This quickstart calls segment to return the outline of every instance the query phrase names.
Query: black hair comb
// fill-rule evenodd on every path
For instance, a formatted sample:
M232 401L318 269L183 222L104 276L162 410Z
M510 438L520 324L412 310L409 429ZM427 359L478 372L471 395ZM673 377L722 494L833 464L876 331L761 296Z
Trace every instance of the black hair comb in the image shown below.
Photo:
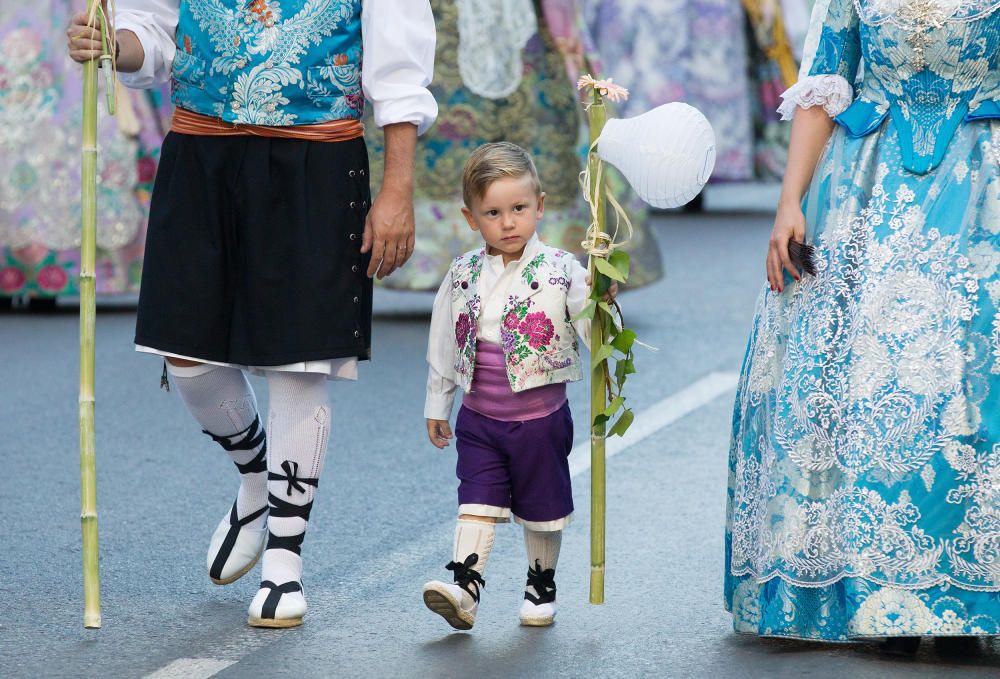
M804 273L815 276L816 272L814 259L815 253L815 248L805 243L791 239L788 244L789 257L792 263Z

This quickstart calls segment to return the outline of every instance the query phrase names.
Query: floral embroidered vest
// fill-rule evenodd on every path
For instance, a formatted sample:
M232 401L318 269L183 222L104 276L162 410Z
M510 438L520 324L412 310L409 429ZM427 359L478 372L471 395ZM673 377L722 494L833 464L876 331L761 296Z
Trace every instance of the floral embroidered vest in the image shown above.
M276 126L304 125L343 119L360 119L364 105L361 81L362 42L361 25L362 0L181 0L176 38L177 50L172 69L172 93L175 106L235 123Z
M501 336L508 377L513 391L518 392L546 385L580 380L583 376L578 341L567 310L566 295L570 285L572 254L540 244L538 251L511 284L501 320ZM455 329L456 348L455 367L458 385L466 392L470 391L476 362L477 331L481 307L478 284L486 254L484 248L458 257L451 267L453 316L456 320Z
M958 126L1000 116L1000 0L832 0L809 75L828 73L839 74L852 83L862 64L863 75L855 102L835 119L856 138L876 132L888 116L898 131L905 169L923 175L939 165Z

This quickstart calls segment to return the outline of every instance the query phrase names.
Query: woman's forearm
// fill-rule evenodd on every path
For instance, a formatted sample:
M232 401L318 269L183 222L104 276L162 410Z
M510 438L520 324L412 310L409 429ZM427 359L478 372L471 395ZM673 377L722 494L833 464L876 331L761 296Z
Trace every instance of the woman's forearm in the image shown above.
M835 124L823 107L815 106L807 109L797 108L792 124L791 136L786 167L782 185L780 202L799 205L809 186L823 150L831 135Z
M143 48L137 36L132 31L126 30L120 30L116 32L116 39L118 46L118 50L116 62L117 69L122 72L131 73L138 71L142 67L145 57Z

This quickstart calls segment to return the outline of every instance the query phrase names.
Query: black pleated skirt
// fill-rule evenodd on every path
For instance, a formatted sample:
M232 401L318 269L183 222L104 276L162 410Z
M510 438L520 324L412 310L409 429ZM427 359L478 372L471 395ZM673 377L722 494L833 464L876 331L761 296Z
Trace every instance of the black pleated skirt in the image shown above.
M231 137L199 136L170 133L164 141L152 199L138 311L135 344L169 353L209 361L251 366L274 366L305 361L370 356L372 281L366 276L370 257L359 252L370 198L367 153L363 139L337 143L245 136Z

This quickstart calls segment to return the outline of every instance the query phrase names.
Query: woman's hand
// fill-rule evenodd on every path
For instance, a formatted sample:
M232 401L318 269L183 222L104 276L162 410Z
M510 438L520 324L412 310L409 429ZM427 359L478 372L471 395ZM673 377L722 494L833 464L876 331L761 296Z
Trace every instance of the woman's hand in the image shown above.
M453 436L448 420L426 419L429 440L437 448L442 449L448 446Z
M770 239L766 263L767 278L772 291L782 292L784 287L784 278L783 269L787 270L796 280L800 280L801 274L792 263L789 254L789 241L793 239L802 242L805 236L805 218L800 206L796 203L784 202L779 205Z
M67 30L69 56L76 62L83 63L99 58L103 52L103 46L100 32L97 27L98 23L96 17L93 25L89 22L87 13L79 13L73 17Z

